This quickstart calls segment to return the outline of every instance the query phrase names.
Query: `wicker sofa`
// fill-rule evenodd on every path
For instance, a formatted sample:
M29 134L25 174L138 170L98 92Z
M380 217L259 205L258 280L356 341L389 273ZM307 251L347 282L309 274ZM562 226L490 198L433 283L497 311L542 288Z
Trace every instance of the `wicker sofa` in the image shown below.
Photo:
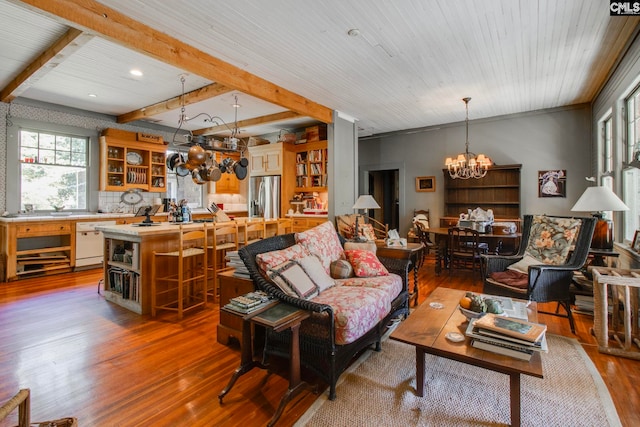
M381 348L381 338L392 318L405 315L409 313L407 284L409 264L407 260L378 258L389 274L385 277L353 277L335 280L335 285L308 299L286 293L272 280L262 264L266 258L280 256L282 260L292 259L291 252L305 242L300 239L306 234L312 245L323 245L328 241L337 241L341 252L344 240L338 236L332 223L328 222L304 233L294 233L267 238L240 249L239 254L247 268L256 287L273 295L282 301L311 312L311 316L302 323L300 330L300 360L302 365L316 374L329 385L329 399L334 400L336 396L336 383L340 375L348 367L354 356L372 344L378 352ZM278 333L268 330L265 341L264 358L274 355L289 358L290 331ZM320 247L310 247L309 253L318 254L325 268L330 262L328 258L336 258L335 252L332 257Z

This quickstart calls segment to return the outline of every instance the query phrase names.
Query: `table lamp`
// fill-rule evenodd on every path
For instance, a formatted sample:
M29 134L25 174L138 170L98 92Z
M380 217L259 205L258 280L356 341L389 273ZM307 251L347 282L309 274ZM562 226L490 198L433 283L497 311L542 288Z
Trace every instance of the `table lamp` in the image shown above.
M613 229L614 225L612 220L604 218L604 211L625 211L629 209L623 201L610 189L604 186L588 187L572 208L571 211L575 211L592 212L594 217L598 218L591 243L591 249L597 249L612 250L614 237Z
M371 195L361 195L357 200L353 206L354 210L358 211L363 208L366 216L368 209L376 209L381 208ZM361 238L359 231L359 225L358 223L359 219L359 215L357 215L355 225L355 235L353 239L355 241L360 242L364 241L364 238Z

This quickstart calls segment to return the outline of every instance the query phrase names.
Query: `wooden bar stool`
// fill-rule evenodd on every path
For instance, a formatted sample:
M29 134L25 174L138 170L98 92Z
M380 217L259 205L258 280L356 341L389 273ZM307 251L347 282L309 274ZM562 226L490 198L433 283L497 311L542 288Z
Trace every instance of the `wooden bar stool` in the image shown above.
M170 252L153 252L151 267L152 299L151 314L154 318L158 310L176 311L180 320L183 316L184 312L198 307L205 306L207 302L207 252L205 248L207 240L206 226L196 230L184 230L182 224L177 234L178 244L178 249Z
M266 229L265 220L262 218L258 219L249 219L245 221L244 228L244 238L242 241L242 245L245 246L250 244L261 239L265 239Z
M228 266L225 259L227 251L237 251L239 247L239 237L238 224L234 221L215 223L206 226L211 227L209 234L210 238L207 247L211 254L209 268L211 272L212 281L207 287L209 295L213 296L213 300L216 301L219 293L219 288L218 277L219 273L233 269L233 267Z

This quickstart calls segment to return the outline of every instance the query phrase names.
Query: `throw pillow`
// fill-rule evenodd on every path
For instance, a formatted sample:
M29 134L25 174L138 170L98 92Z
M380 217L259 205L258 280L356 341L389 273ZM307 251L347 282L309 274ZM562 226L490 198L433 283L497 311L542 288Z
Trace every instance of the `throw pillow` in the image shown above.
M267 274L276 285L285 293L291 296L305 299L309 299L318 295L318 288L317 286L297 261L288 261L274 268L268 269Z
M528 270L529 266L534 265L538 265L542 263L539 259L535 258L527 253L525 253L524 257L519 261L515 263L508 266L506 269L516 271L521 273L528 274Z
M316 255L319 257L326 272L329 273L331 262L340 259L344 259L344 252L339 239L338 235L332 222L327 221L322 224L300 233L296 233L296 242L305 248L308 252Z
M521 289L528 289L528 274L523 273L515 270L508 270L503 272L496 272L490 273L490 278L497 282L514 288Z
M345 279L353 276L353 268L350 263L346 260L335 260L330 265L330 274L333 279Z
M335 285L333 278L326 272L320 260L317 256L312 254L304 258L299 259L297 261L311 279L317 286L319 293Z
M347 259L353 267L355 276L358 277L369 277L384 276L389 274L388 271L373 252L364 250L350 250L345 252Z
M551 217L543 215L535 215L533 219L526 252L543 263L553 265L560 265L566 263L569 252L574 244L575 239L581 226L581 220L574 218L563 218Z
M359 222L358 227L358 236L363 238L367 241L375 241L376 237L375 232L371 224ZM351 235L354 236L355 234L355 223L352 227L352 231Z
M372 241L362 242L356 242L346 241L344 245L344 250L352 250L356 249L367 250L376 253L377 249L377 247L376 243Z
M282 264L287 261L303 258L309 255L309 252L302 246L297 244L281 250L262 253L256 256L256 262L261 270L265 273L271 268Z

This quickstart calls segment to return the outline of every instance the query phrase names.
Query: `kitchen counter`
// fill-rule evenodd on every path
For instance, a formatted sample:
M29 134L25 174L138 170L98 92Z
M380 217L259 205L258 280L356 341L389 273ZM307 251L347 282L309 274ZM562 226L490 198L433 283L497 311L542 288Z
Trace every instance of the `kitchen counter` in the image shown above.
M72 213L34 214L11 214L11 216L0 216L0 222L12 223L19 222L61 221L68 220L102 220L122 218L134 218L134 213L114 213L70 212ZM167 212L157 213L153 218L157 221L167 221ZM229 215L246 214L248 210L223 210ZM193 215L212 215L205 209L194 209L192 212Z

